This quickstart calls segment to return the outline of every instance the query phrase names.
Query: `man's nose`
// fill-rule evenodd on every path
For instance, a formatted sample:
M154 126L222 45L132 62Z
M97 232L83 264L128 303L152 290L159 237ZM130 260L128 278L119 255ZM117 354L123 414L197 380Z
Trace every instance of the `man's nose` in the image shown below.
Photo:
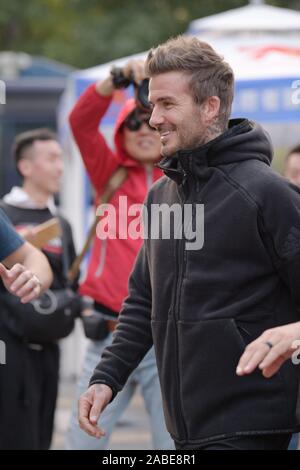
M57 166L56 167L59 174L62 174L64 170L64 162L61 160L57 162Z
M163 121L163 117L155 107L152 111L152 113L149 122L150 126L157 128Z

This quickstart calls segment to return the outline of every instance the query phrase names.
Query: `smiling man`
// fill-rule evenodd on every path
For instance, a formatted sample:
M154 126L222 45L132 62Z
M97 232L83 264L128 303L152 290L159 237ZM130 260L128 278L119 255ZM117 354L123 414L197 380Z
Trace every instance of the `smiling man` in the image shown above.
M150 124L157 129L160 134L161 146L161 152L163 156L170 156L182 149L189 150L200 146L213 139L226 130L228 117L231 108L232 94L227 92L226 96L228 103L224 118L221 120L220 111L221 102L219 96L210 96L201 107L190 92L189 77L184 80L181 72L174 71L155 76L151 79L150 86L150 98L153 103L153 110L150 121ZM205 131L199 134L199 126L201 126ZM197 98L200 102L202 98Z
M104 430L96 425L101 412L123 387L128 376L154 343L162 392L167 427L178 449L245 449L286 449L292 433L299 425L295 410L299 382L291 363L287 365L269 382L260 373L239 377L236 373L237 363L247 344L268 328L297 320L300 303L299 287L300 251L300 198L296 188L271 170L272 150L268 136L258 124L246 119L229 119L233 97L234 79L230 66L207 44L194 38L178 36L150 51L145 66L150 77L149 98L153 108L150 123L160 134L162 159L159 165L166 175L152 187L147 200L147 208L154 204L204 205L204 245L198 250L187 250L184 238L156 239L145 240L137 258L129 283L129 295L125 301L112 345L105 350L90 382L90 387L79 401L79 420L82 428L91 435L101 437ZM195 209L189 224L196 225ZM148 226L157 222L149 217ZM266 341L264 346L268 351L270 344Z

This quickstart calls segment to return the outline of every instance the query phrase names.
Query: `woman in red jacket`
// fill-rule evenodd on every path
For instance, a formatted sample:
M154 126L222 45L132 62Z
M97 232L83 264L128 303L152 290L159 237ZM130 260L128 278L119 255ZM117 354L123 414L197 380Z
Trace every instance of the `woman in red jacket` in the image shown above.
M133 218L119 210L119 198L126 196L127 208L134 204L142 204L153 182L160 178L163 173L153 165L160 158L160 141L158 133L149 126L150 113L137 107L135 100L128 100L120 113L116 123L114 136L115 152L110 149L104 137L98 130L99 124L109 108L115 89L113 77L109 75L106 79L90 86L80 98L71 113L70 122L73 133L91 181L97 193L101 194L111 176L119 166L124 166L127 171L127 177L115 193L110 201L115 210L117 220L126 223L126 229ZM102 239L95 237L86 277L80 288L80 293L93 299L95 309L105 314L106 318L116 320L123 301L127 294L127 283L136 256L142 242L141 238L119 237L118 230L122 227L117 227L116 238ZM172 449L173 444L165 428L155 356L153 348L142 361L125 388L107 409L101 418L102 425L106 430L106 437L100 441L90 437L78 427L76 411L74 407L67 439L67 449L106 449L111 432L133 395L136 385L140 385L151 423L153 445L154 449ZM103 350L112 341L112 330L104 339L90 341L86 353L82 375L78 385L78 398L87 387L89 380ZM142 61L129 61L122 70L125 77L133 76L138 84L144 77L144 65ZM108 321L107 326L111 330L112 321Z

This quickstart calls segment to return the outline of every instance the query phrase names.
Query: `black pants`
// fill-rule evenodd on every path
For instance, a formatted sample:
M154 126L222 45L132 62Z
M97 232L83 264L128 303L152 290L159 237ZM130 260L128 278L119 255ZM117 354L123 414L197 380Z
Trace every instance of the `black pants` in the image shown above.
M0 450L7 450L27 449L36 450L45 450L50 447L53 429L54 416L57 393L59 364L59 352L57 344L47 344L42 349L37 347L30 347L12 334L0 323L0 339L6 343L6 364L0 365Z
M251 436L247 436L235 438L230 438L203 444L203 446L198 446L194 449L201 450L287 450L292 434L273 434L271 435ZM175 443L177 450L185 450L192 448L189 446L180 446Z

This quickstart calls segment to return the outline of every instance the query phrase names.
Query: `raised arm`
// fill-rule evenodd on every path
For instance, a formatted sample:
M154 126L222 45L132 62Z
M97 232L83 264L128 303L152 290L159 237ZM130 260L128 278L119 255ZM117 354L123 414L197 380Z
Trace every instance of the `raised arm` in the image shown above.
M81 154L84 163L92 183L96 191L101 191L111 175L118 166L118 162L114 154L108 146L104 137L99 130L99 125L111 102L112 98L112 93L108 94L103 94L99 93L99 82L92 85L83 93L74 107L70 115L69 120L73 135Z

